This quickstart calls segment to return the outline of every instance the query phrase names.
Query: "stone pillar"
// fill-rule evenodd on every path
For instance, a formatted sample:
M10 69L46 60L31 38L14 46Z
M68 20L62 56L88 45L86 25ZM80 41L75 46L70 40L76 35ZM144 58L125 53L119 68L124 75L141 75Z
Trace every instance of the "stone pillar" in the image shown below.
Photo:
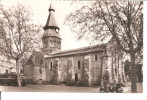
M71 70L72 74L72 80L76 79L75 78L74 73L75 75L74 70L75 70L74 67L74 62L73 57L68 59L72 61L72 66Z
M91 73L92 63L91 54L89 57L89 86L91 86L91 76L92 78Z
M51 83L58 84L58 75L59 77L58 72L58 60L55 60L53 64L53 76L51 81L53 82Z
M58 79L57 77L59 83L61 77L59 76L61 76L60 73L61 75L60 68L60 62L59 58L54 59L59 62L57 64L58 69L57 73L58 71Z
M89 86L91 86L91 76L92 78L91 74L91 70L92 60L90 54L89 56L85 56L84 60L85 59L89 59L89 63L88 61L89 65L89 72L88 73L89 77L88 82L89 80Z
M112 75L113 71L112 73L113 68L112 67L112 57L110 57L106 58L107 62L106 60L107 64L106 62L107 65L106 65L108 68L109 76L109 80L112 81Z

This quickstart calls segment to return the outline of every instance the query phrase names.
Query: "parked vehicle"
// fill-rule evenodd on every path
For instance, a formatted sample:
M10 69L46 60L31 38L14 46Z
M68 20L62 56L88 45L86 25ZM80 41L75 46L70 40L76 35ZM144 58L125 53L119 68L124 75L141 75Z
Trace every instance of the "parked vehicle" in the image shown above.
M17 74L12 74L6 73L8 74L1 74L0 77L0 84L3 85L13 85L17 86ZM22 86L25 86L26 82L27 84L26 79L24 75L20 75L21 83Z

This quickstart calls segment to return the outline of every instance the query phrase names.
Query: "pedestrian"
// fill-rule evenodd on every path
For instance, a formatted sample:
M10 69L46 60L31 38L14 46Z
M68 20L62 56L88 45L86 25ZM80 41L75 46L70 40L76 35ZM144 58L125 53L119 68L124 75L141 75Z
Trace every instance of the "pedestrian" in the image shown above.
M104 89L102 85L100 88L100 93L104 93Z
M109 87L109 91L112 93L114 93L114 87Z
M26 82L26 78L23 74L21 77L21 85L24 86L25 86Z
M123 88L119 87L121 88L118 88L118 93L123 93Z
M109 84L109 92L114 93L114 89L115 85L113 81L112 80Z
M120 84L118 82L116 85L116 93L119 93Z
M119 82L116 86L116 93L123 93L123 88L122 88L120 83Z

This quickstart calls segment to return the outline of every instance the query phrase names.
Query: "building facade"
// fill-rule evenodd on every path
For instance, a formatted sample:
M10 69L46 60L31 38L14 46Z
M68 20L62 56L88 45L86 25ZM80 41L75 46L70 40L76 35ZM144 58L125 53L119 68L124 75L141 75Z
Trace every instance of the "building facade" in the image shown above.
M17 72L16 71L15 65L13 61L8 60L5 56L1 55L0 58L0 74L13 73Z
M112 63L112 57L111 50L110 50L113 46L113 42L108 41L110 42L104 44L100 44L76 49L62 51L61 48L61 38L59 32L60 29L57 24L54 16L55 10L50 5L49 11L49 15L45 26L44 27L44 33L42 38L42 42L43 46L42 51L36 52L38 51L34 51L24 67L24 73L29 83L39 84L48 83L58 84L77 85L91 86L94 85L100 85L102 80L102 75L106 69L107 71L108 69L111 79L117 79L117 77L114 78L114 73L116 69L117 72L116 77L118 74L118 70L120 74L121 73L124 73L119 71L124 68L123 67L117 68L112 68L113 64ZM123 66L121 62L117 61L119 66Z

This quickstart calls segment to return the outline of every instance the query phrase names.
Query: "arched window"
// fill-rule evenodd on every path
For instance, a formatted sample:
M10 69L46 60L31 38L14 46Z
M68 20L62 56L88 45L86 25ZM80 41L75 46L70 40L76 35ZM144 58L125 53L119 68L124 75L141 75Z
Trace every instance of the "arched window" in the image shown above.
M58 42L58 45L60 49L60 42Z
M52 41L50 39L49 46L53 45L51 43Z
M57 48L59 48L59 41L57 41Z
M6 70L6 73L8 73L8 70Z
M53 40L52 43L53 44L52 47L55 47L55 40Z
M57 44L55 40L54 43L54 47L57 47Z
M78 61L78 69L80 69L81 65L80 61Z
M52 71L53 63L51 61L49 64L49 70Z
M54 41L50 40L50 47L53 47L53 42Z
M44 46L47 47L48 45L48 40L46 38L44 41Z
M97 60L97 56L96 54L94 58L95 60L96 62Z
M42 70L43 69L39 68L39 73L42 74Z

